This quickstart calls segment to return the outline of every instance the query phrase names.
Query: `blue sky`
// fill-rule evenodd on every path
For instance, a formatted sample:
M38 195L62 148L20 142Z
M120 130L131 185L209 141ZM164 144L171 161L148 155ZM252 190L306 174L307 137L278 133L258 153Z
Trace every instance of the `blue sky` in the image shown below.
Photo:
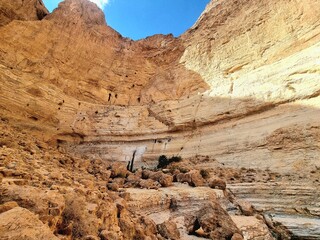
M99 7L103 9L106 16L106 20L109 25L125 37L131 38L135 40L156 34L167 34L171 33L175 36L179 36L193 25L204 9L207 4L211 0L90 0L96 3ZM62 0L42 0L50 12L57 7L58 3Z

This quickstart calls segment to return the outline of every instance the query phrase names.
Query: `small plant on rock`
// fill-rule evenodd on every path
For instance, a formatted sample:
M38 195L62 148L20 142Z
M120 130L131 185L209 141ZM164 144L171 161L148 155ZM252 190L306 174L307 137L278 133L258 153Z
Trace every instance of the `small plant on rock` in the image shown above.
M170 163L175 162L179 162L183 159L179 156L174 156L168 159L165 155L161 155L158 160L158 164L157 168L159 169L162 168L166 168Z
M169 164L169 160L168 159L165 155L161 155L158 160L158 164L157 168L160 169L158 168L163 168L167 166Z

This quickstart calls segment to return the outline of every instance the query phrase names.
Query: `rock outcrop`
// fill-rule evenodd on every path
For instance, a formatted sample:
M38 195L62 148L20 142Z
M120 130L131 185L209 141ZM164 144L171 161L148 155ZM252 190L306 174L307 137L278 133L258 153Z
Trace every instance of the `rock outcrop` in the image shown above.
M3 0L0 4L0 27L9 23L14 20L26 21L30 21L41 20L47 15L49 14L48 10L47 10L42 1L43 0Z
M23 239L35 239L33 240L42 239L47 239L58 240L59 238L54 235L47 226L40 221L36 215L24 208L17 207L1 214L0 215L0 231L2 239L10 239L14 240Z
M65 0L50 14L40 0L11 1L5 0L0 3L0 80L1 160L1 212L11 219L11 212L19 211L38 222L37 229L49 229L57 235L107 239L142 237L156 238L159 228L163 235L172 234L177 237L176 229L167 229L166 222L174 219L181 237L188 238L186 227L181 222L186 216L185 212L154 223L135 215L131 216L128 209L137 212L135 196L140 193L138 187L146 197L152 192L155 203L145 206L143 215L151 215L160 207L180 206L185 200L178 194L182 187L171 186L174 177L195 187L193 201L217 189L204 188L206 193L195 193L205 185L224 190L224 204L229 201L227 194L252 201L252 209L240 201L231 201L237 209L225 207L228 212L247 215L262 214L257 221L254 216L231 216L232 220L239 231L231 231L227 238L268 239L270 235L264 223L279 237L298 236L311 239L320 235L310 227L308 232L301 230L303 226L318 226L319 207L313 192L319 192L320 162L320 85L319 81L320 73L320 2L311 0L296 1L274 0L212 0L193 27L179 37L157 35L136 41L125 38L108 26L103 13L96 5L86 0ZM143 172L129 173L125 167L134 157L134 170L141 167L152 169L157 166L159 155L180 156L184 159L177 174L152 173L143 178ZM66 209L66 201L73 205L74 195L83 200L74 209L86 208L74 215ZM195 234L207 237L214 233L201 225ZM118 193L129 201L129 206L123 203ZM112 166L104 165L107 161L119 161ZM170 204L169 194L177 196ZM105 208L113 209L105 217ZM120 193L126 187L131 199L124 192ZM81 219L77 223L67 217ZM248 226L240 223L248 218ZM33 197L26 196L28 191L34 193ZM21 222L21 231L28 227ZM211 174L211 178L205 179L207 172ZM198 205L193 211L201 211ZM279 203L278 198L288 201ZM169 190L168 197L162 195Z
M157 35L137 42L122 38L119 34L106 25L101 11L88 1L68 1L60 4L58 9L40 21L14 21L1 28L1 103L2 115L14 118L15 124L34 126L48 141L69 142L69 151L103 159L114 158L123 161L131 157L134 150L138 150L136 159L152 160L160 154L189 156L200 155L213 155L219 160L230 165L235 165L235 157L239 166L249 167L255 158L269 159L258 165L268 168L284 163L279 169L298 164L298 159L302 159L310 167L314 166L319 156L317 143L318 96L320 89L318 82L319 36L317 2L308 1L296 3L260 1L252 5L246 1L236 1L211 2L196 24L178 39L168 36ZM300 133L301 138L309 140L296 146L297 140L282 146L274 146L273 138L281 131L284 138L291 138L292 130ZM307 152L298 149L311 149L313 157L309 157ZM253 128L254 137L243 133ZM32 52L25 50L34 45ZM37 44L32 44L33 39L37 39ZM14 38L19 31L19 39ZM16 89L14 95L10 89ZM308 113L308 119L303 118Z

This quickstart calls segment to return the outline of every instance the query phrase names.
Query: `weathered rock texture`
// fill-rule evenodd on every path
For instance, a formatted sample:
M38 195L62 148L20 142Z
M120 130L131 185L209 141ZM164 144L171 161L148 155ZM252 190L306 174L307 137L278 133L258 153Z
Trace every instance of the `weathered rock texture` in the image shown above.
M45 7L42 1L43 0L3 0L0 4L0 26L6 25L7 24L14 20L31 21L44 19L43 18L50 13L48 11Z
M4 116L15 117L15 124L26 125L45 132L44 136L48 141L58 139L76 142L74 152L104 159L111 158L125 160L131 157L133 150L138 149L138 158L153 159L161 153L191 156L196 154L213 155L220 160L231 165L248 166L258 158L262 160L259 166L264 167L294 166L302 161L308 166L314 166L319 158L318 132L319 76L319 20L318 1L258 1L253 4L247 1L212 1L194 26L179 38L158 35L136 42L125 39L105 24L103 13L93 4L87 1L74 1L68 0L60 4L58 9L40 21L30 21L33 11L23 11L30 17L1 26L1 111ZM4 9L15 9L19 5L14 2L4 2ZM33 3L23 2L29 9L31 5L37 10L39 2Z
M42 239L49 239L56 240L60 239L53 235L49 228L40 221L37 216L32 213L26 209L17 207L6 212L1 214L0 227L1 239L11 239L15 240L22 239L35 239L33 240Z
M33 239L38 240L59 239L157 239L157 233L152 220L139 216L134 212L129 213L125 199L121 197L119 192L107 191L107 185L109 181L108 164L101 161L91 161L87 159L74 158L51 147L40 140L32 137L22 129L16 129L8 126L8 122L0 121L0 134L1 138L0 157L0 239Z
M179 155L185 158L192 158L197 155L207 155L229 168L269 170L280 175L272 181L277 181L289 173L293 180L302 178L319 190L320 148L320 84L319 80L320 74L320 2L312 0L295 1L275 0L223 0L211 1L194 26L180 37L157 35L135 42L122 36L107 25L103 13L92 3L86 0L66 0L50 15L41 0L7 1L0 2L0 108L1 118L48 143L72 154L93 159L130 161L135 150L135 166L156 167L159 155ZM121 184L120 180L107 186L116 190ZM215 163L211 161L205 163L205 168L213 168ZM104 233L105 239L114 234L108 230ZM149 182L141 182L145 186L153 185ZM18 184L24 184L16 180L11 180ZM123 227L131 224L122 222Z

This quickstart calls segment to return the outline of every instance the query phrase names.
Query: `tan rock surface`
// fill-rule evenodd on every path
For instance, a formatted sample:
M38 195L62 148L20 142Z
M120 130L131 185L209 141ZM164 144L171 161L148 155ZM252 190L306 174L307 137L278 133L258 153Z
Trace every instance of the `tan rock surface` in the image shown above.
M183 37L187 44L187 48L181 60L189 68L199 72L212 87L214 96L223 96L230 95L236 97L241 97L237 93L250 97L249 92L244 89L246 84L248 91L255 91L254 98L260 97L267 100L267 94L258 94L261 90L277 92L277 82L285 85L285 79L278 79L270 75L271 79L265 79L256 74L254 78L240 78L250 72L257 72L258 69L270 71L275 70L270 63L283 68L284 72L291 69L283 63L282 59L286 59L319 42L319 12L316 10L320 4L311 0L291 2L285 1L273 1L261 0L253 2L242 0L240 1L211 1L202 15L197 22ZM291 79L293 84L298 81L298 76L291 75ZM313 75L311 71L302 76L307 79ZM315 47L310 56L317 52ZM309 67L315 66L316 61Z
M311 157L306 153L295 152L289 155L285 149L278 149L275 155L264 142L266 137L283 128L287 129L297 125L297 130L308 124L317 128L318 109L319 103L316 97L320 89L317 79L319 54L317 14L317 2L306 1L295 4L283 1L273 2L261 1L254 3L227 1L210 3L194 27L178 39L159 35L136 42L124 39L106 25L102 13L91 3L84 1L77 2L67 1L42 21L32 22L14 22L1 28L1 50L4 54L1 61L1 91L2 115L16 118L14 124L34 126L45 131L45 140L61 139L60 143L74 141L83 143L74 145L68 150L94 158L128 160L137 149L137 165L149 165L154 163L140 163L144 159L152 159L160 154L191 156L197 154L218 156L218 160L233 165L237 157L239 165L247 167L255 159L270 159L268 166L258 164L263 168L277 166L274 162L296 162L301 158L312 167L319 156L318 150L314 149ZM33 32L37 32L38 45L32 53L25 50ZM255 128L255 139L248 135L247 126L241 124L247 119L249 129ZM24 41L12 40L17 29L28 29L18 37ZM211 85L211 89L200 95L192 94L206 90L205 84ZM195 72L199 73L207 83L196 77ZM278 110L270 113L277 115L271 117L268 110L274 108ZM267 47L262 56L255 53ZM177 101L159 101L184 97ZM82 4L86 5L85 12L80 11ZM11 95L11 89L16 89L16 93ZM183 64L192 71L184 70ZM71 28L72 20L76 26ZM9 51L14 46L15 52ZM224 13L219 15L220 8ZM307 113L310 117L305 119Z
M154 102L165 99L176 99L193 92L207 89L207 84L203 82L199 75L184 68L179 62L183 49L181 41L170 36L159 35L136 42L123 38L116 32L105 24L103 13L99 10L95 4L85 0L79 1L67 1L60 4L58 9L41 21L13 21L10 25L6 25L1 28L1 93L8 92L13 87L19 92L14 95L6 95L2 94L1 103L2 112L18 119L28 120L29 124L44 127L43 121L46 127L52 127L55 134L67 135L72 134L87 135L102 135L95 131L101 127L92 127L91 121L102 119L115 125L115 120L121 120L124 126L116 126L114 130L110 129L112 134L125 129L128 124L127 120L117 119L125 115L128 120L132 119L132 126L135 134L154 123L161 125L151 118L145 124L141 124L149 114L146 107L135 106L144 103ZM32 51L25 51L36 38L37 42ZM129 111L122 106L135 105ZM17 31L21 33L19 38L15 38ZM137 125L142 125L140 131ZM9 50L15 48L14 52ZM10 111L16 110L14 114Z
M270 233L268 228L263 221L256 219L258 218L247 216L231 216L232 219L236 225L240 230L242 233L244 237L244 239L251 240L273 240L274 238Z
M155 233L138 216L130 216L124 206L123 216L118 217L115 201L122 192L109 192L107 188L111 175L116 173L104 160L121 161L124 167L136 152L134 167L155 168L159 155L180 156L184 159L194 159L193 168L209 169L213 173L220 172L219 178L227 181L227 187L236 195L247 199L248 189L258 189L257 194L250 199L256 209L289 212L302 201L306 209L297 208L297 212L307 218L311 215L319 216L318 205L311 196L301 196L300 192L319 192L320 144L319 120L320 112L320 46L319 1L231 0L211 1L195 25L180 37L157 35L136 42L123 38L106 24L103 14L94 4L85 0L67 0L49 15L41 0L13 1L4 0L0 4L0 115L1 119L0 158L0 170L1 188L9 192L1 203L13 201L24 203L27 198L22 192L29 189L40 194L39 206L24 205L44 222L48 221L42 196L56 191L65 197L74 191L81 196L83 209L74 216L80 219L80 233L65 216L65 210L59 206L59 216L50 227L67 236L73 235L90 238L99 236L99 231L109 238L155 237ZM150 216L162 207L178 206L185 186L161 191L141 189L151 199L151 203L131 203L130 208L136 205L146 208ZM188 195L186 203L200 202L212 189L198 190ZM178 229L183 229L181 236L187 238L181 216L176 218ZM303 183L291 187L288 195L282 187L302 179ZM125 186L124 175L121 180L113 178L109 183ZM157 184L141 181L141 186L155 188ZM164 194L166 190L178 198L172 201ZM277 202L279 195L287 200L285 206ZM171 215L169 209L160 219L164 221ZM279 217L288 226L299 226L289 219L289 223ZM162 185L170 185L171 181L168 176ZM198 160L200 155L208 157L206 162ZM251 185L244 190L241 181ZM113 209L105 216L104 208ZM138 188L129 193L138 195ZM136 229L132 222L140 222ZM317 237L318 233L306 232ZM306 233L300 230L295 234Z
M19 206L16 202L12 201L8 202L5 203L0 205L0 214L4 212L8 211L16 207L20 207Z
M19 206L30 210L36 214L38 214L41 221L49 225L50 229L55 229L60 221L62 213L65 207L65 202L63 196L56 191L52 191L44 190L42 191L38 188L27 186L18 186L15 185L11 186L1 186L0 189L1 194L0 203L3 203L11 201L15 201Z
M44 18L49 13L45 6L44 5L42 0L3 0L0 4L0 27L9 23L13 20L27 21L34 20L40 20Z
M220 205L215 202L209 204L205 204L196 214L195 222L193 224L193 229L191 230L196 230L200 226L205 234L212 239L227 239L231 238L234 234L239 232L239 230L228 214Z
M117 239L129 239L133 237L155 239L156 232L149 229L154 223L148 219L142 219L135 214L129 214L118 215L118 211L126 212L127 206L124 200L116 193L111 192L106 190L105 171L110 165L102 161L74 158L51 147L45 147L44 143L20 130L12 128L5 121L0 120L1 145L0 150L0 172L3 178L0 188L0 238L9 239L37 239L97 239L102 231L108 236L117 236ZM125 222L129 226L135 226L138 230L128 230L121 224ZM15 209L23 209L21 213Z
M2 239L10 239L14 240L27 239L34 240L47 239L58 240L59 238L54 235L50 230L48 226L42 223L36 215L24 208L17 207L5 212L0 214L0 233Z
M157 226L158 230L162 237L164 237L166 239L170 239L175 240L180 239L180 233L177 228L176 222L166 221L158 225Z

